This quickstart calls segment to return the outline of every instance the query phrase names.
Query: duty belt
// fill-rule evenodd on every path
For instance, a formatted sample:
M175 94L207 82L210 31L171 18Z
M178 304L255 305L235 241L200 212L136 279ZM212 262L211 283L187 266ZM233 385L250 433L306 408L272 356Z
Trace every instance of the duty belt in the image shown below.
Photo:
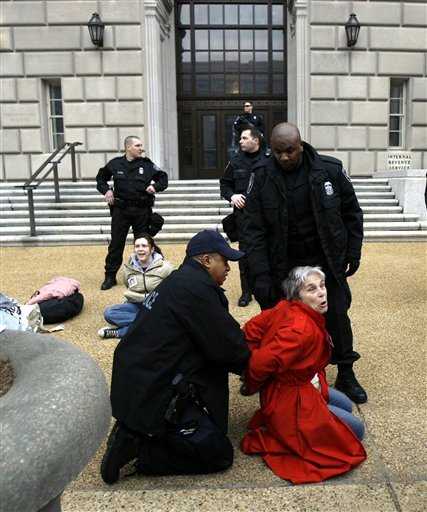
M142 208L146 206L147 206L148 202L146 199L132 200L126 200L119 198L115 198L116 207L117 206L122 208L131 207L138 207Z
M322 250L320 240L317 236L314 238L308 238L304 240L290 240L288 246L288 253L291 258L303 259L308 257L317 255L322 254Z

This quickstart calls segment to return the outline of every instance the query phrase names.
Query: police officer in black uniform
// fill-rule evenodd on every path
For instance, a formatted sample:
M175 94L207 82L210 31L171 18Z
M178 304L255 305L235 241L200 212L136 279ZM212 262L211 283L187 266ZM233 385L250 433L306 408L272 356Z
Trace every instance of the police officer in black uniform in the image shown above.
M260 148L262 139L262 135L255 127L250 127L241 131L240 142L240 149L238 153L232 157L227 166L223 175L220 179L220 188L221 196L232 204L234 208L233 214L237 237L239 242L239 249L245 251L244 244L241 232L245 203L245 195L249 185L251 173L255 171L265 154ZM252 299L248 263L246 258L241 258L239 262L240 277L242 294L238 301L239 307L244 307L248 305Z
M228 372L241 374L246 367L250 354L243 334L238 323L228 312L228 302L221 287L230 269L227 260L239 260L244 254L231 248L219 232L212 230L202 230L188 242L184 263L169 276L145 299L140 314L115 350L112 375L111 392L112 414L118 420L110 435L101 466L101 476L110 485L119 479L121 467L137 458L137 470L144 474L164 474L206 473L228 469L233 461L233 448L227 436L229 404ZM197 402L203 411L193 409Z
M233 124L234 136L234 146L237 147L240 141L240 137L243 130L251 127L255 127L259 131L264 138L265 134L265 130L264 121L262 116L253 112L253 103L250 101L244 101L244 112L238 116L235 120Z
M166 173L161 170L148 158L142 157L143 151L142 141L137 136L129 136L124 139L125 155L111 160L99 171L96 178L98 191L103 195L110 208L111 216L111 239L105 264L105 278L101 286L101 290L107 290L116 284L116 274L121 265L125 245L130 226L132 227L134 233L147 232L153 237L161 228L164 220L159 216L151 211L154 203L155 193L166 189L168 185L168 178ZM113 179L114 186L110 187L108 181Z
M347 279L357 271L360 262L363 233L363 215L352 185L339 160L318 154L313 147L302 141L297 126L283 122L273 129L271 140L272 156L265 160L265 168L257 170L252 191L247 195L244 219L244 240L251 274L254 278L254 294L263 309L274 306L281 297L281 283L293 267L303 265L320 265L325 272L328 297L327 327L334 345L332 362L338 365L338 374L335 387L345 393L356 403L363 403L367 401L366 393L356 378L353 369L353 363L361 356L353 350L353 338L350 320L347 313L351 303L351 295Z

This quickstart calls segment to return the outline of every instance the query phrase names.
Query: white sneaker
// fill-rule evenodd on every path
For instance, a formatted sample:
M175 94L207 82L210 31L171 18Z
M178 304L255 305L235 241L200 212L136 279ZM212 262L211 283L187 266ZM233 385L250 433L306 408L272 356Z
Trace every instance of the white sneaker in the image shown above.
M117 328L113 328L108 326L102 328L98 330L98 334L100 338L106 339L111 338L118 338L120 337Z

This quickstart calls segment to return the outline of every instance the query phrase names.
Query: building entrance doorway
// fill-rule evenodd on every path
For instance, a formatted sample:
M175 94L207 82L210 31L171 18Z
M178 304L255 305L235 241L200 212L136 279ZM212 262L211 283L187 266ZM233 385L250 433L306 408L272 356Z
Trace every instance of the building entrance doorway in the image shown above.
M233 123L237 116L243 112L244 101L249 100L254 103L254 112L263 116L267 137L276 122L287 120L286 49L286 9L283 1L226 2L186 1L176 1L176 35L179 153L180 179L207 179L220 177L233 150Z

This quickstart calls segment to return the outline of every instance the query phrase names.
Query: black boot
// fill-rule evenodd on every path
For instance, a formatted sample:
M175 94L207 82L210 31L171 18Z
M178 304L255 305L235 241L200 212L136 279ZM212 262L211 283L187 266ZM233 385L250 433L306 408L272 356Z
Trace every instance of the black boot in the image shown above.
M238 301L238 306L241 307L246 307L252 300L252 296L247 276L246 274L247 270L245 269L240 269L240 277L242 294Z
M365 403L368 399L367 394L363 388L358 381L355 375L353 370L352 365L338 365L338 373L335 384L335 388L343 393L349 397L354 403L359 404Z
M116 278L114 274L105 274L105 278L102 284L100 289L103 290L107 290L111 288L117 284Z
M252 297L250 293L246 292L247 293L242 293L242 294L238 301L238 306L241 307L246 307L252 301Z
M112 484L118 480L120 475L120 469L139 456L140 440L125 427L118 422L116 422L111 432L107 441L107 448L101 463L101 476L105 483Z

